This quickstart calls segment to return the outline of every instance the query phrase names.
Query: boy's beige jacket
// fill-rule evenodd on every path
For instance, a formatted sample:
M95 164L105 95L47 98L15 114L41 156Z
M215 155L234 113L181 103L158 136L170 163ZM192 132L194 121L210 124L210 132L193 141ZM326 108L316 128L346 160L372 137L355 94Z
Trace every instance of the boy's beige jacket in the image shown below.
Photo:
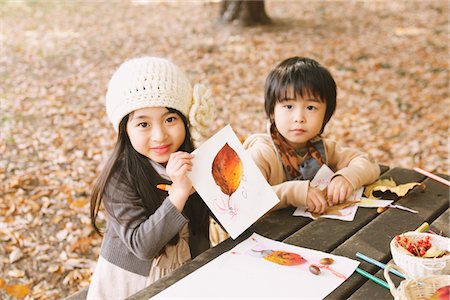
M306 202L309 186L309 180L301 180L287 181L279 155L271 138L268 134L254 134L247 138L243 145L250 155L281 201L271 210L276 210L290 206L301 207L306 207ZM335 172L334 176L341 175L345 177L352 185L356 189L364 185L370 184L378 178L380 174L380 169L378 164L370 160L367 154L355 149L341 147L335 141L327 139L323 139L325 150L327 165ZM303 158L306 159L307 155Z

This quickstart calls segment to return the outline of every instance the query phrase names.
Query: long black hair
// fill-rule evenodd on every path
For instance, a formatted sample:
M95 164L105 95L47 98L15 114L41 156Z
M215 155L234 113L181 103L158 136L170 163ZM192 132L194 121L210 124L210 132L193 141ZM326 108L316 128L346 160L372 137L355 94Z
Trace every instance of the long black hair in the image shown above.
M91 223L98 234L103 235L96 221L102 202L103 195L110 179L117 172L124 172L124 175L133 186L142 200L142 204L148 212L148 216L154 213L167 196L167 192L162 192L156 189L156 185L168 181L161 177L153 167L147 157L139 153L133 148L126 130L129 114L121 120L118 130L118 138L112 153L101 173L94 185L93 191L91 196L90 211ZM209 210L205 203L197 193L193 193L189 198L184 207L183 213L189 220L189 230L191 234L200 234L205 235L208 239L209 229ZM183 121L186 133L184 141L178 150L180 151L191 152L195 149L190 134L188 121L184 115L179 111L171 108L166 108L172 113L177 113ZM114 213L109 209L107 201L104 206L108 213L114 217ZM168 244L174 244L178 241L179 237L177 234Z

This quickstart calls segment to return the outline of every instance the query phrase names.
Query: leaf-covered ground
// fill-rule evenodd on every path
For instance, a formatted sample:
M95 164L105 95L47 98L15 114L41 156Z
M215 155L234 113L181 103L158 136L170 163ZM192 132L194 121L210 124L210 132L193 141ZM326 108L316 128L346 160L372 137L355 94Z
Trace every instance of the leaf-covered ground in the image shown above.
M114 69L126 58L147 55L167 57L186 70L192 81L210 84L218 106L217 121L212 129L216 130L229 122L241 137L264 130L266 121L263 111L263 88L265 77L271 68L283 59L295 55L312 57L330 69L338 84L338 108L325 133L347 145L367 151L382 164L410 168L418 166L433 172L449 173L448 147L449 121L449 70L448 61L449 7L447 1L330 1L267 1L266 8L276 25L243 29L236 25L218 24L219 3L203 2L166 3L70 1L1 1L0 102L0 298L52 299L64 297L87 286L99 252L100 238L94 235L89 223L89 198L91 186L101 163L108 155L116 137L105 115L103 103L107 82Z

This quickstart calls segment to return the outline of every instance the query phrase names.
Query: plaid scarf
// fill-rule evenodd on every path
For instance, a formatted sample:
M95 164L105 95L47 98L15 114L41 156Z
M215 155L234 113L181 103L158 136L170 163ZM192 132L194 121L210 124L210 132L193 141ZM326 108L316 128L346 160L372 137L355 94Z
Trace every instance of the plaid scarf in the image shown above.
M270 127L270 131L272 139L281 157L282 163L287 176L288 180L291 180L299 177L304 178L300 171L299 164L299 156L296 151L286 140L279 132L273 122ZM306 145L308 153L312 158L316 160L319 166L323 166L324 162L320 153L313 145L309 140Z

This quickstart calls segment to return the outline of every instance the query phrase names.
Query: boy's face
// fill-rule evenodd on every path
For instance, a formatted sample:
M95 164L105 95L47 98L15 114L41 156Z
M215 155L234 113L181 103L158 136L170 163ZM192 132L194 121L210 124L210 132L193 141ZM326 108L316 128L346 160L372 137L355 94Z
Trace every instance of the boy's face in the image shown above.
M275 103L273 116L276 127L280 133L293 148L298 149L306 146L307 141L317 136L320 132L323 124L326 111L326 103L310 93L303 93L303 97L294 94L294 93L291 87L287 92L287 97L280 102L278 101Z

